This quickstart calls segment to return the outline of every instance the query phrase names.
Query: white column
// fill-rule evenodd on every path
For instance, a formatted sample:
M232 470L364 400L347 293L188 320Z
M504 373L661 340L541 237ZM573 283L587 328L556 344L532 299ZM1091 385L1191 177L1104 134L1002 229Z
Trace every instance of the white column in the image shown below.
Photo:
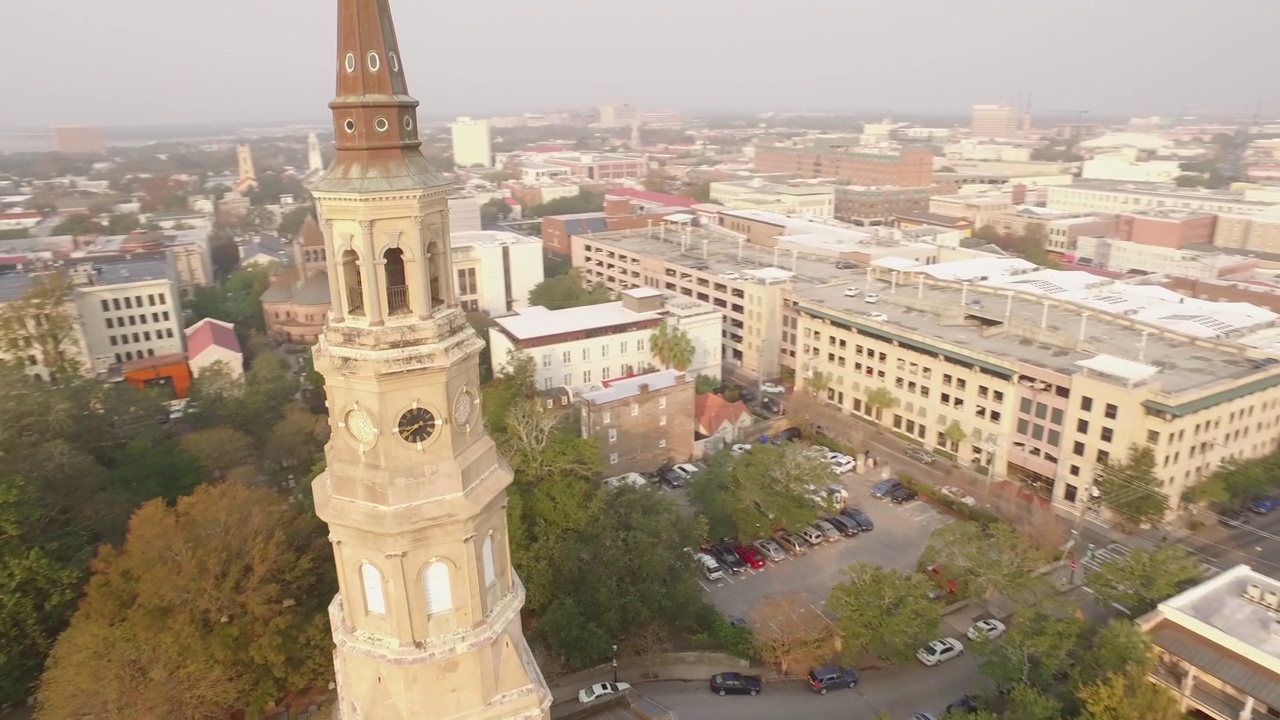
M361 248L361 268L360 272L363 283L363 297L365 314L370 326L383 325L383 319L380 294L377 279L377 267L375 263L374 253L372 221L361 221L360 225L362 233Z
M1238 716L1238 720L1251 720L1254 704L1254 698L1250 695L1246 695L1244 708L1241 711Z
M326 265L328 269L328 279L331 301L331 317L333 322L340 323L345 320L345 290L342 286L343 278L341 258L335 249L333 240L332 221L326 219L322 225L322 231L326 256Z
M412 218L414 237L414 250L413 271L418 282L410 284L413 288L412 305L416 310L418 318L424 320L431 316L431 299L430 266L431 257L428 250L428 240L423 227L425 216L417 215Z

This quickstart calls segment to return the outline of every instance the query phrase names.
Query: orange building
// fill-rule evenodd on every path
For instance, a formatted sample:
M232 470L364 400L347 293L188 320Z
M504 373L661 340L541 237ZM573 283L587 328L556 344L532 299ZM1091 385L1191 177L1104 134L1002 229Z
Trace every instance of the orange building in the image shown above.
M122 370L124 380L133 387L140 389L167 387L172 393L173 399L183 399L187 397L191 384L191 374L186 361L186 356L180 353L141 358L123 363Z

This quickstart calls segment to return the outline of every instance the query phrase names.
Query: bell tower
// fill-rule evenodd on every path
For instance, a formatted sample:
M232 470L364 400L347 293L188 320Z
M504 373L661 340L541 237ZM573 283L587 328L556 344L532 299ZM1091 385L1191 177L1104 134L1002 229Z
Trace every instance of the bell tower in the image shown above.
M320 219L332 306L324 332L313 350L316 369L324 375L332 436L325 450L327 470L312 482L317 514L329 525L340 587L330 609L340 718L385 720L546 718L551 697L523 636L519 618L525 590L510 565L505 507L511 471L484 430L480 415L478 357L483 344L467 322L454 294L446 193L451 184L421 155L415 100L409 96L388 0L338 0L337 93L332 103L337 155L311 187Z

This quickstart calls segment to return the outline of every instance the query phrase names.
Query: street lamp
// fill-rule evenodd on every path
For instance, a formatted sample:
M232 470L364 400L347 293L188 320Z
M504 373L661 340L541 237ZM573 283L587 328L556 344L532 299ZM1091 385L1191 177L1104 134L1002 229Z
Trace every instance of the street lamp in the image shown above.
M618 682L618 667L616 654L618 647L615 643L612 646L612 651L613 655L611 664L612 668L613 681L616 685Z

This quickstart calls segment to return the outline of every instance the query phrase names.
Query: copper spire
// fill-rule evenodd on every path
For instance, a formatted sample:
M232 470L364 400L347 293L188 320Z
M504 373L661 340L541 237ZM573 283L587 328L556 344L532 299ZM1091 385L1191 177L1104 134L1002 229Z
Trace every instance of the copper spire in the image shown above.
M312 187L317 190L336 192L371 192L435 186L448 183L421 156L417 122L417 100L409 96L404 71L388 0L339 0L336 96L329 106L333 112L336 154L332 165Z

